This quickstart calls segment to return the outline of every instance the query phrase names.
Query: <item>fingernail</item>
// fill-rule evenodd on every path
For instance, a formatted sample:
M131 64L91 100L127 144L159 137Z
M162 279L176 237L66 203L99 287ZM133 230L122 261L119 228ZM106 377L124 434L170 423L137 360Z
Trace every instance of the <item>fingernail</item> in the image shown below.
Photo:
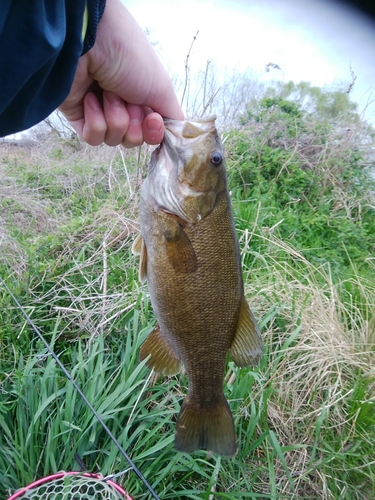
M111 92L106 92L106 97L108 101L111 105L120 105L123 101L120 97L115 94Z
M147 123L147 128L149 132L158 132L162 129L163 125L158 119L150 119Z
M90 93L86 95L86 101L92 110L97 111L100 109L100 106L98 101L96 97L93 93Z

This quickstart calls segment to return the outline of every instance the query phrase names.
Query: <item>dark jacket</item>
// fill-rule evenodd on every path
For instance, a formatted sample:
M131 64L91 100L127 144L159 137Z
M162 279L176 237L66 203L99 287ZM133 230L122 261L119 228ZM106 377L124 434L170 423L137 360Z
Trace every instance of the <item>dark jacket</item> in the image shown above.
M0 0L0 137L26 129L44 119L62 103L69 93L80 56L92 47L95 41L96 29L104 9L106 0L44 0ZM87 4L88 14L88 25L84 40L82 38L84 12Z

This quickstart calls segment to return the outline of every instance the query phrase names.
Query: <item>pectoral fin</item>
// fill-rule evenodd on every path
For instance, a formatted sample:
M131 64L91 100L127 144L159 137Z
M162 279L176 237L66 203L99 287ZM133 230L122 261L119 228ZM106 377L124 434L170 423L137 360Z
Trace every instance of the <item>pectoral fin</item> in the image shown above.
M198 266L197 257L193 247L188 237L181 226L176 221L175 225L164 233L165 241L165 245L169 261L173 267L177 272L192 273L196 271Z
M241 305L237 329L234 340L229 351L232 359L238 366L242 367L259 364L263 350L263 342L259 328L247 302L245 298L243 298Z
M139 271L139 279L141 283L145 282L147 278L147 251L146 246L142 237L141 234L138 234L132 245L132 254L140 256Z
M170 346L162 335L158 324L147 338L141 347L139 358L141 362L143 360L150 356L146 363L149 368L154 368L159 373L166 375L175 375L180 371L182 362L175 354Z

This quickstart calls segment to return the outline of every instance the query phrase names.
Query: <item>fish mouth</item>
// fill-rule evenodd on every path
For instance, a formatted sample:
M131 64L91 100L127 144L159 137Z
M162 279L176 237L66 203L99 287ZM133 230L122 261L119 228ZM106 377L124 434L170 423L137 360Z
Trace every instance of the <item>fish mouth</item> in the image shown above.
M183 143L187 140L193 140L199 138L201 135L212 132L215 128L216 115L212 115L205 118L198 118L190 120L180 121L181 120L164 119L165 135L169 144L172 142L175 146L179 144Z
M151 154L151 156L149 166L149 172L153 171L155 168L157 164L158 155L160 154L161 149L162 145L160 143L159 146L156 148L155 148Z
M166 143L160 145L152 152L149 167L149 173L156 169L159 169L160 179L163 177L166 181L179 160L179 154L178 149L173 144L169 144L167 139ZM180 193L184 196L199 196L207 192L203 189L198 189L192 186L188 181L185 180L179 183Z
M172 161L176 161L180 158L187 141L194 141L194 139L198 139L201 135L209 133L215 130L215 124L216 116L212 115L206 118L196 119L187 121L175 120L167 118L164 118L164 137L161 143L153 152L151 156L150 169L154 168L159 155L165 154L167 149Z
M173 127L171 131L169 128L165 127L164 136L163 142L161 144L161 148L166 148L171 153L176 152L176 155L180 136L178 132Z
M152 152L150 161L149 166L149 173L158 168L163 170L166 174L170 174L179 158L179 153L174 143L170 138L168 134L167 130L165 130L164 138L161 144Z
M164 137L162 142L152 153L149 167L149 171L152 171L158 163L162 162L164 166L168 165L167 171L172 170L173 163L178 161L180 151L178 150L179 140L181 136L181 129L184 122L168 119L164 119Z
M164 137L162 143L154 151L151 157L150 170L153 169L157 162L162 160L168 171L172 170L174 164L178 164L186 155L186 147L189 142L191 144L200 139L202 135L210 133L215 129L215 124L216 116L213 115L206 118L184 121L168 119L164 119Z

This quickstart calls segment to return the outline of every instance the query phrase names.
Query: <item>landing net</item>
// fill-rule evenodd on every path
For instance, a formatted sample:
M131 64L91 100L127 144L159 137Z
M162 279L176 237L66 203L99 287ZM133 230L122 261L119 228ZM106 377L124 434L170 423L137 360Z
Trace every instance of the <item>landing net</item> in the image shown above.
M123 499L132 500L130 496L118 485L110 480L105 480L100 475L94 474L71 472L59 472L59 473L40 479L26 487L20 489L13 494L8 500L44 500L48 499L59 500L116 500Z

